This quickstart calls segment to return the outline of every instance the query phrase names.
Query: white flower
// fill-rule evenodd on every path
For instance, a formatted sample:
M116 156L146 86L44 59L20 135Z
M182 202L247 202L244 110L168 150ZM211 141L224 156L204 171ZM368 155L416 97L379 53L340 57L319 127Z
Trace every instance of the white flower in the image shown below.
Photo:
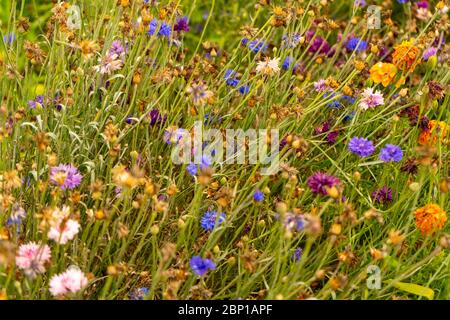
M266 59L257 63L256 71L265 75L273 75L279 72L280 70L279 63L280 65L280 58L277 58L271 59L267 57Z
M80 225L76 220L71 219L63 221L50 227L47 235L49 239L51 239L61 244L66 244L70 240L71 240L77 235L79 231Z
M50 293L54 296L62 296L71 293L76 293L83 289L88 283L88 279L82 271L77 268L68 268L65 272L55 275L51 278L49 286Z

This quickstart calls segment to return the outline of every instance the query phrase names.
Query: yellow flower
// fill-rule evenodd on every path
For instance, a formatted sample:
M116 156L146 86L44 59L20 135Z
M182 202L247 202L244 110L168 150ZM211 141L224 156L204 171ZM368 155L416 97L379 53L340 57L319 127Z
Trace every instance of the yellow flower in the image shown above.
M435 204L427 204L426 206L416 209L415 214L416 225L419 230L425 235L431 234L438 230L442 229L447 219L447 214L439 205Z
M419 50L415 45L413 45L411 41L403 41L402 44L398 45L394 47L394 51L392 56L393 58L393 64L403 71L410 71L410 72L414 71L415 67L420 63L420 59L415 60L418 56Z
M448 143L449 141L450 126L444 121L430 120L428 123L428 127L420 133L419 138L419 144L424 145L429 143L434 145L438 142L438 138L442 143Z
M87 40L82 40L79 44L79 48L81 49L82 55L85 60L90 59L95 53L95 52L99 50L99 46L98 45L95 41Z
M386 63L380 62L371 67L370 72L371 78L376 84L381 83L385 87L390 83L396 74L397 70L396 66L390 63Z

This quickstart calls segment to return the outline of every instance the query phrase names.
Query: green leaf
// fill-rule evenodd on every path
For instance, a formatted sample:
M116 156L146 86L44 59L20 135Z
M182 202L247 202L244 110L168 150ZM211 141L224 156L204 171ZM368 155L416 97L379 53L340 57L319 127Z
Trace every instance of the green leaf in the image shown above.
M417 295L425 297L430 300L432 300L434 296L434 291L430 288L415 284L411 283L407 283L399 282L392 283L392 282L392 280L390 280L385 282L391 283L396 288L403 291Z

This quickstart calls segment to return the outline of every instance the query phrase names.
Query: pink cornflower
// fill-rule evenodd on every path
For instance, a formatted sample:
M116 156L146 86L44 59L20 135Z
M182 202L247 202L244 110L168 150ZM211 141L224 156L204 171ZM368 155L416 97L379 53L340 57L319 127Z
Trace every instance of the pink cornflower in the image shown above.
M71 267L73 268L68 268L65 272L58 274L54 275L50 280L49 289L52 295L56 297L76 293L80 291L88 284L88 280L86 276L82 271L75 267Z
M34 242L30 242L26 244L22 244L19 248L16 257L16 264L18 268L22 269L27 276L31 278L35 278L37 274L41 274L45 272L45 263L49 261L51 257L51 251L48 245L40 245Z
M118 55L114 53L115 54L108 54L103 57L103 58L99 59L99 65L94 66L94 70L99 73L102 74L106 74L108 75L117 70L121 69L123 65L123 62Z
M78 186L81 182L83 176L79 173L78 169L70 164L60 164L56 167L52 167L50 174L50 181L54 184L58 186L63 190L69 189L73 189Z
M49 239L51 239L60 244L65 244L72 239L77 235L79 231L80 225L77 220L69 219L67 220L63 220L56 223L52 226L50 228L47 235Z
M378 90L374 92L373 88L368 88L363 91L361 95L362 97L359 104L362 109L365 110L384 104L384 99L382 93Z
M307 181L308 185L313 193L318 194L327 195L328 192L327 189L330 188L340 185L340 180L336 177L329 175L326 174L322 172L317 172L310 176Z
M316 92L324 92L328 90L330 88L326 85L326 81L323 79L321 79L316 82L314 82L314 88Z

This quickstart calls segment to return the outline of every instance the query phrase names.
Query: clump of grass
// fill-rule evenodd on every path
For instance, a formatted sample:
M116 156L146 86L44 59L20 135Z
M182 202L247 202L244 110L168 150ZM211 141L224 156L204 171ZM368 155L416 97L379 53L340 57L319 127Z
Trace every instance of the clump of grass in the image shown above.
M53 5L13 0L2 5L0 64L1 125L0 130L0 296L10 299L72 298L77 299L346 299L449 298L448 210L449 132L448 12L443 1L400 4L395 1L382 8L380 29L369 28L365 16L367 8L352 1L271 1L271 6L262 1L159 1L119 0L61 2ZM279 130L281 170L272 175L261 175L262 164L230 163L175 164L171 152L190 139L179 130L192 133L198 120L208 129L275 129ZM355 137L366 139L371 146L350 143ZM66 279L76 280L67 286Z

